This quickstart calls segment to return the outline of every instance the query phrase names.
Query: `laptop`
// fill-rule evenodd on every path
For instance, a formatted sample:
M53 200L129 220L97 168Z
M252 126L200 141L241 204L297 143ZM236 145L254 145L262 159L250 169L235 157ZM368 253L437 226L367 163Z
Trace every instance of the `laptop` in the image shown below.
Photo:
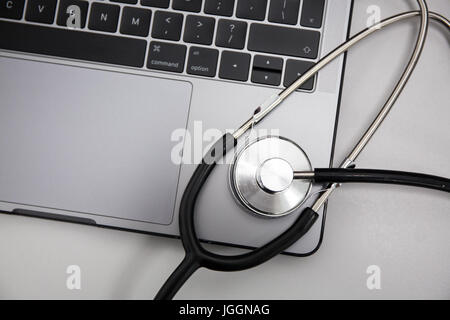
M5 214L31 216L174 237L178 237L178 206L185 187L203 153L223 133L232 131L248 119L259 104L291 83L348 36L352 4L351 0L117 0L104 1L67 0L1 0L0 6L0 211ZM303 148L314 167L328 167L332 160L345 58L340 57L307 82L255 129L258 136L277 134L290 139ZM251 214L238 203L229 187L229 163L217 165L198 199L196 221L199 236L203 241L247 248L259 247L282 232L296 219L298 212L277 219L265 219ZM326 213L321 211L319 220L306 236L288 249L285 253L301 256L315 252L320 245ZM305 205L315 200L313 194Z

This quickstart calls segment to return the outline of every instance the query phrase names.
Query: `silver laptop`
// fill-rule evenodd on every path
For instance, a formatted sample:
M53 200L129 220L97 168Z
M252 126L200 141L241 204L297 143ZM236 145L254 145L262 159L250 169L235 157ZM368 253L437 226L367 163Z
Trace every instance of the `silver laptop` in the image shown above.
M257 105L291 83L321 57L347 38L352 0L126 0L96 1L70 0L1 0L0 5L0 212L46 218L172 236L178 236L178 206L184 189L203 152L220 135L237 127L252 114ZM275 133L293 140L306 151L314 167L328 167L332 158L344 64L343 56L321 71L256 128L258 136ZM277 219L264 219L249 213L237 202L229 188L229 164L223 163L214 171L199 199L196 217L199 235L204 241L251 248L262 245L288 227L296 219L296 213ZM305 237L286 251L291 254L306 255L313 253L320 245L326 213L321 212L321 218Z

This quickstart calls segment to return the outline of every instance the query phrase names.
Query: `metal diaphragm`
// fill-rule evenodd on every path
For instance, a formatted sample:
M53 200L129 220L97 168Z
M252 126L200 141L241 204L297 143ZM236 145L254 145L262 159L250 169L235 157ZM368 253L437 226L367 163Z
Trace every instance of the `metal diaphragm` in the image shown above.
M268 136L259 138L243 147L235 156L234 162L230 168L230 185L236 199L245 207L254 213L268 217L279 217L291 213L303 203L309 194L312 185L310 181L293 179L293 171L312 171L312 166L305 152L295 143L287 138L274 136Z

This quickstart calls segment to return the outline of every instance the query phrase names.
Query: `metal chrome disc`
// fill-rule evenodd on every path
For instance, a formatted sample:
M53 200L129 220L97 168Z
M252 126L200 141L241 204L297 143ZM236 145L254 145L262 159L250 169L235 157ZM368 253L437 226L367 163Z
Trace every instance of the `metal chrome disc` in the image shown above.
M245 207L254 213L270 217L279 217L291 213L303 203L310 191L311 187L311 181L293 179L293 171L311 171L312 167L306 154L297 144L283 137L267 136L256 140L245 146L236 156L230 170L230 182L233 193L239 202Z

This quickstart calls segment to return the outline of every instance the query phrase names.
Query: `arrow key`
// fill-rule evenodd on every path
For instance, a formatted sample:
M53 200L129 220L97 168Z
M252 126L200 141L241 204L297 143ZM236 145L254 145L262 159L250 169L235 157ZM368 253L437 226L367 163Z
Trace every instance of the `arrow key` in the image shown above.
M270 70L254 68L252 74L251 81L255 83L270 85L278 86L280 84L281 80L281 72Z
M241 81L247 81L249 72L250 62L250 54L234 52L230 51L223 51L220 65L219 76L220 78Z
M290 59L288 59L286 63L286 67L284 81L284 86L287 87L295 81L315 64L312 62L305 61ZM305 90L312 91L314 87L315 79L316 75L315 75L307 81L302 85L301 84L300 89Z
M283 59L274 57L259 55L255 55L253 63L253 68L264 69L266 69L280 72L281 73L283 66Z

